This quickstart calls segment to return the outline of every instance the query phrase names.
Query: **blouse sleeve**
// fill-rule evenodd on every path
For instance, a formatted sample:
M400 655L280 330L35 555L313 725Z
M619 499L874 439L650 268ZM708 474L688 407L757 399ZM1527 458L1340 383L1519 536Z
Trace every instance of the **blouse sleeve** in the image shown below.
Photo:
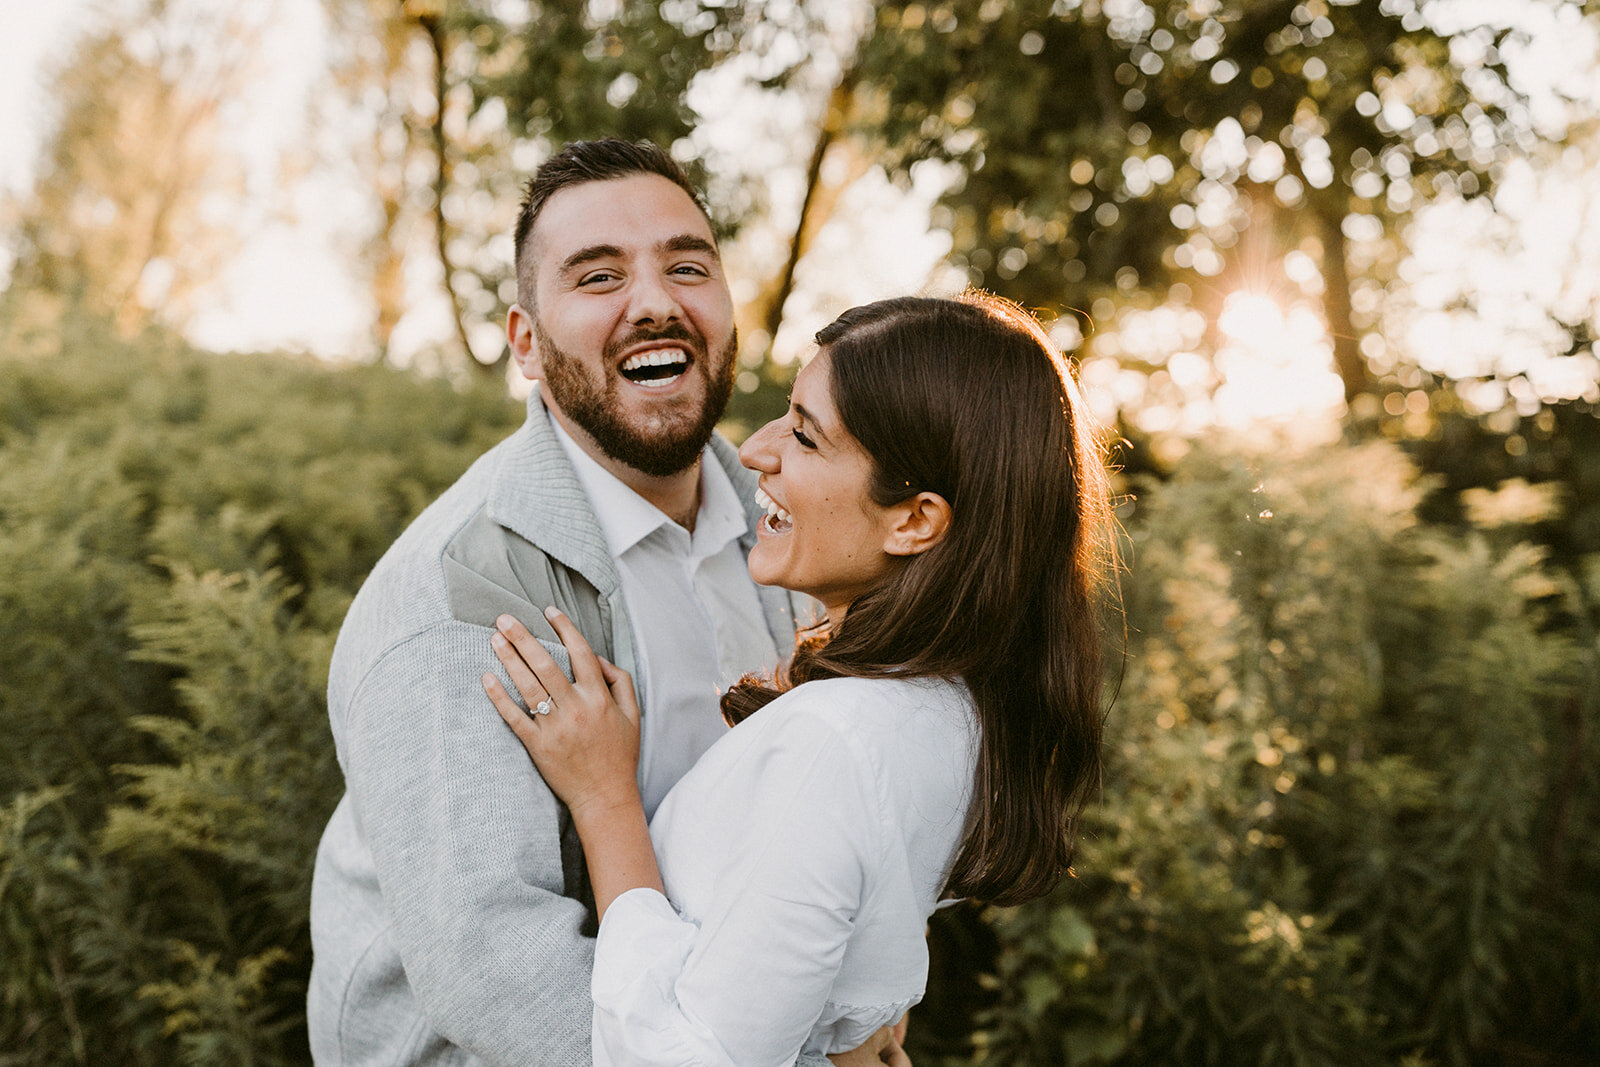
M759 746L714 785L722 810L740 812L712 903L699 926L679 916L664 896L651 890L631 890L612 903L600 927L593 983L596 1064L743 1067L792 1064L825 1006L867 886L867 871L883 854L881 809L869 763L834 727L808 714L791 714L769 727Z

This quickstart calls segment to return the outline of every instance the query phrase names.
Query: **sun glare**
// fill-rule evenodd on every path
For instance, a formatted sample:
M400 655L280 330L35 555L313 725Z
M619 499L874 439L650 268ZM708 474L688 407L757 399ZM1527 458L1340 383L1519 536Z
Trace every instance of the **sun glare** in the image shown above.
M1281 341L1286 325L1284 312L1277 302L1268 296L1248 291L1240 291L1228 296L1218 320L1219 328L1231 339L1253 349L1268 349Z
M1286 308L1270 296L1250 290L1239 290L1225 300L1217 325L1228 342L1215 355L1221 384L1214 398L1219 422L1241 427L1263 420L1281 421L1309 419L1314 423L1331 423L1339 411L1343 396L1340 380L1333 371L1331 347L1325 326L1316 311L1301 302Z

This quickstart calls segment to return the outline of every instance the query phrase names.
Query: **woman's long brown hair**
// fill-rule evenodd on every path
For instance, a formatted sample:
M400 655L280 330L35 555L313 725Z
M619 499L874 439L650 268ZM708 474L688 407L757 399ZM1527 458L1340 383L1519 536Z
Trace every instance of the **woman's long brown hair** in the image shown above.
M929 551L904 559L825 633L805 639L775 682L749 676L723 696L724 715L735 723L796 684L827 677L944 677L964 680L976 705L981 741L968 823L945 892L1008 905L1045 894L1066 874L1075 848L1078 817L1101 778L1101 598L1110 572L1111 516L1104 456L1067 365L1031 314L991 294L969 293L955 300L897 298L850 309L816 335L830 362L831 395L843 422L874 462L870 496L884 507L926 490L942 495L953 509L948 534Z

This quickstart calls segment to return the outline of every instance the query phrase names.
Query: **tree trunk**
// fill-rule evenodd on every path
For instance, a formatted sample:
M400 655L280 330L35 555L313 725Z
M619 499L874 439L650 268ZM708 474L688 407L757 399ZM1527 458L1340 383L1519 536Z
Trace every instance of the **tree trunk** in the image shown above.
M764 296L762 323L768 338L768 352L782 322L784 306L793 289L795 272L811 240L830 214L834 200L825 196L822 187L822 168L828 151L846 130L851 112L855 87L858 80L858 62L852 61L830 93L806 172L806 180L798 219L788 245L788 252L784 265Z
M1323 310L1333 351L1336 369L1343 383L1346 403L1352 406L1356 398L1371 391L1371 379L1359 346L1360 336L1353 322L1350 281L1347 264L1347 240L1342 229L1342 216L1324 206L1312 206L1310 213L1314 218L1322 248L1321 272L1324 280Z
M450 183L450 165L445 125L447 78L446 33L441 12L427 11L416 14L416 21L426 34L432 51L436 108L431 127L435 164L433 188L434 200L433 204L437 253L443 272L443 287L450 304L451 314L463 358L468 369L491 375L497 372L500 363L484 364L473 355L465 325L464 311L453 284L454 267L449 251L449 232L443 203Z
M404 269L405 259L401 230L407 182L405 172L417 138L407 105L394 103L406 89L406 56L409 35L404 23L383 13L373 14L373 30L382 35L380 67L368 76L380 85L386 103L375 124L372 138L374 191L379 202L382 221L368 248L374 309L373 338L380 360L389 361L392 336L406 310ZM399 158L391 159L386 156L386 132L400 130Z

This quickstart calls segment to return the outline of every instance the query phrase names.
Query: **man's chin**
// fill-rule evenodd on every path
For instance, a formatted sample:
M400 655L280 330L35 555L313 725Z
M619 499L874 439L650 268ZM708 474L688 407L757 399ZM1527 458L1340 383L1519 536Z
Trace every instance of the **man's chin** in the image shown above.
M649 476L663 478L679 474L693 467L710 438L694 435L679 437L640 437L614 438L597 442L610 458Z
M658 395L643 387L626 387L614 395L622 402L617 405L619 418L637 427L641 434L670 434L676 426L699 423L705 408L706 399L703 390L689 382Z
M704 404L685 404L674 413L655 412L645 416L628 419L610 418L595 420L585 427L602 451L612 459L650 476L667 477L691 468L710 439L715 423L706 420Z

